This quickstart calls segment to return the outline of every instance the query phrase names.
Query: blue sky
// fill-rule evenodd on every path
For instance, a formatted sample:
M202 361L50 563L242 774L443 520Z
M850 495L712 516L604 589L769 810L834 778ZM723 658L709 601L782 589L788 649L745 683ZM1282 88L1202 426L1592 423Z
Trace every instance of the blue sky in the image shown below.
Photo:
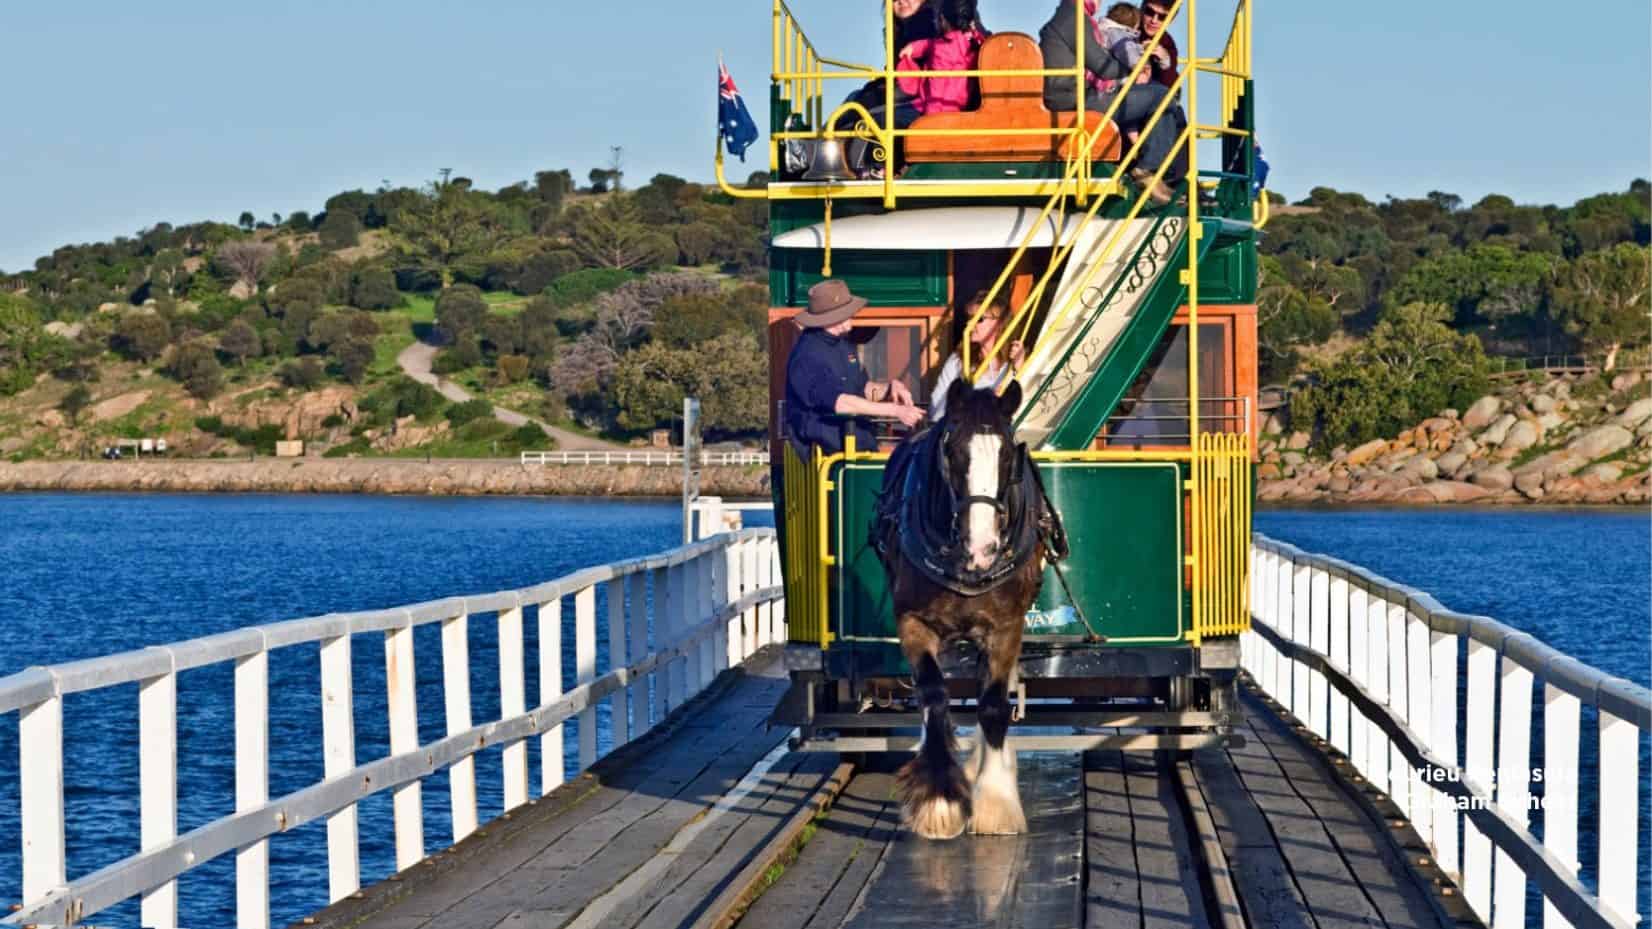
M320 209L324 197L345 188L422 183L446 166L493 189L547 168L568 167L581 179L620 144L628 179L640 183L658 171L709 180L714 122L714 63L720 50L761 123L769 68L769 4L764 0L620 0L603 3L491 0L460 6L428 0L287 0L257 4L172 0L148 3L80 2L8 4L0 86L0 270L19 271L59 244L103 239L152 224ZM1568 202L1649 174L1652 14L1645 0L1602 0L1576 7L1532 0L1394 0L1356 5L1342 0L1257 0L1255 36L1261 138L1274 167L1273 186L1294 199L1320 183L1381 198L1446 189L1472 201L1494 190L1526 202ZM877 0L794 0L793 7L822 53L868 62L881 53ZM1049 0L980 0L988 28L1035 32L1055 4ZM1233 9L1220 0L1202 0L1201 42L1214 54ZM755 147L748 167L764 166Z

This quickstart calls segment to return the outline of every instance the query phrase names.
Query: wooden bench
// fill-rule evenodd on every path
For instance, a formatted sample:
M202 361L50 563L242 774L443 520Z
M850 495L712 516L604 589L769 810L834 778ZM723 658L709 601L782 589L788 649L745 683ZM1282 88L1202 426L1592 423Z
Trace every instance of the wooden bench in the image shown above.
M1051 112L1043 102L1044 79L1036 76L980 77L980 107L970 111L930 114L917 118L912 129L971 129L985 133L993 129L1068 128L1076 125L1077 111ZM1071 137L1033 134L988 136L984 134L912 137L903 140L907 162L1036 162L1065 161L1072 144ZM1005 32L989 37L980 50L978 70L1039 70L1045 67L1037 40L1023 33ZM1095 137L1091 147L1092 160L1117 161L1122 153L1117 125L1110 124ZM1086 110L1085 124L1092 133L1103 123L1098 112Z

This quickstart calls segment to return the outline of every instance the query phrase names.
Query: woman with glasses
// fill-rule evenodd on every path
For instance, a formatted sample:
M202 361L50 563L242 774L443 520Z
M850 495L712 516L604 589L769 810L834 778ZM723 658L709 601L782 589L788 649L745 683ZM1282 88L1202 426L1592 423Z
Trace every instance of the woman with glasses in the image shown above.
M973 386L978 389L997 388L1020 367L1024 353L1022 342L1017 340L1006 345L1008 362L1001 356L993 359L992 364L973 381ZM1005 306L996 300L981 317L970 335L970 342L974 346L973 357L977 359L985 356L997 338L1006 315ZM946 394L952 383L963 377L962 347L952 353L943 366L931 393L930 422L938 422L945 414ZM987 295L987 291L983 290L976 293L964 307L965 319L972 317L980 308Z

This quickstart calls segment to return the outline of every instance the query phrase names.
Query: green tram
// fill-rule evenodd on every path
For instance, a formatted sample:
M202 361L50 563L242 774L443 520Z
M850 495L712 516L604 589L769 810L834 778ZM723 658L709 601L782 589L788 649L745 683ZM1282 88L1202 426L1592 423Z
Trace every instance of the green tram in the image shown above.
M970 374L1023 339L1017 439L1027 443L1068 532L1071 554L1058 579L1047 566L1039 601L1028 615L1020 671L1020 725L1112 726L1105 736L1037 736L1011 730L1018 746L1185 748L1225 737L1241 633L1249 628L1248 568L1257 423L1256 236L1267 217L1266 196L1256 189L1249 1L1201 21L1198 0L1175 0L1167 29L1180 39L1182 70L1152 120L1173 120L1187 176L1169 205L1154 203L1126 170L1141 143L1119 131L1109 110L1050 112L1042 100L1046 77L1081 80L1084 52L1073 70L1045 69L1037 38L1009 31L988 37L970 76L980 105L962 112L925 115L901 130L852 103L833 104L861 82L880 82L892 104L897 60L887 37L882 65L852 64L818 53L784 0L774 0L768 184L765 190L729 185L718 148L716 177L730 196L768 199L770 220L771 453L783 466L783 549L791 690L776 719L801 728L803 746L859 751L910 747L916 740L890 735L918 718L902 710L912 675L898 644L885 574L868 536L885 461L897 435L880 435L879 446L805 458L782 434L785 364L811 284L836 276L871 304L854 318L863 365L873 379L900 378L923 406L943 361L958 349ZM983 289L1008 310L995 343L972 353L967 298ZM950 651L945 667L955 700L974 698L971 646ZM841 164L843 143L864 145L888 169L875 179L857 179ZM892 4L885 0L885 37L895 35Z

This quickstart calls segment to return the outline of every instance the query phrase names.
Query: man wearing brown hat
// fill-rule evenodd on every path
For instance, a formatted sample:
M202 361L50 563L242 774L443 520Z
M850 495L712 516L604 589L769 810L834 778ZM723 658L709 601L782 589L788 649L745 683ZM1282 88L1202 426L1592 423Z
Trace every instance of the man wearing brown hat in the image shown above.
M866 417L882 416L898 420L910 429L924 420L924 413L915 406L910 392L901 381L871 382L860 362L855 345L848 337L854 315L868 304L866 300L853 295L842 281L828 278L810 288L808 308L794 319L804 329L790 352L786 368L785 423L787 434L803 451L816 446L829 455L843 450L845 432L853 433L860 450L876 450L875 438Z

